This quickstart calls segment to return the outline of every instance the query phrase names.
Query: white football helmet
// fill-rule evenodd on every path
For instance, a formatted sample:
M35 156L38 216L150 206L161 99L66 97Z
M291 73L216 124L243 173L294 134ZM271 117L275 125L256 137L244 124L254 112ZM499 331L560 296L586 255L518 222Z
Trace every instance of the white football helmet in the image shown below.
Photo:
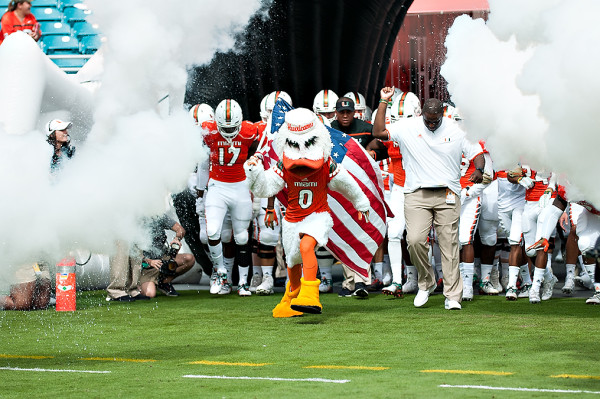
M343 96L350 98L354 101L355 105L355 117L362 120L366 120L365 118L366 102L365 97L361 94L357 92L348 92Z
M277 99L281 97L284 100L289 104L292 105L292 100L288 93L284 91L274 91L267 95L265 106L266 110L269 114L272 112Z
M421 115L421 108L420 101L414 93L410 92L404 92L393 101L391 108L391 116L394 121L404 118L415 117Z
M372 114L373 116L373 112L372 109L368 106L366 106L365 113L365 121L371 121L373 119Z
M335 112L335 106L338 99L339 98L336 93L331 90L324 89L320 91L315 97L313 101L313 110L316 114L327 113Z
M260 116L262 121L265 122L268 120L269 112L267 112L266 105L267 99L269 95L267 95L269 94L265 95L261 101L260 106Z
M243 118L242 110L239 104L234 99L225 99L219 103L215 111L215 120L218 130L223 137L230 140L236 137L239 132L240 132Z
M453 119L458 121L462 119L458 112L458 111L454 106L450 104L445 102L444 104L443 102L444 108L444 112L443 116L449 118Z
M393 121L391 113L390 108L386 108L385 123L387 125L392 123ZM372 116L371 123L372 121L373 125L378 112L378 109L377 109L373 111Z
M401 90L398 88L394 88L394 93L392 96L390 100L391 102L392 105L393 103L397 97L403 94L402 90ZM392 107L391 106L389 102L388 104L388 108Z
M196 125L200 125L205 122L210 121L214 121L214 111L212 107L205 103L197 104L191 107L189 111L190 116L193 118Z

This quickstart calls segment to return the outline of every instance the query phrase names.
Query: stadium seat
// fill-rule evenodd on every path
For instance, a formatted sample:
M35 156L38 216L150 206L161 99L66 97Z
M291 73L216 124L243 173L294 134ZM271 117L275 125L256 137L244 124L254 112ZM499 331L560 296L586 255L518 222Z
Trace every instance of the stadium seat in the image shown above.
M49 21L58 21L58 22L62 21L63 16L61 12L57 8L53 7L36 7L31 9L31 11L34 15L38 22Z
M80 43L81 43L80 50L82 54L92 54L96 52L100 48L102 44L102 37L99 35L93 35L89 36L82 36Z
M42 36L43 44L43 49L46 54L79 54L79 43L77 39L73 37L69 36Z
M73 34L79 38L83 36L95 35L99 34L99 32L97 24L93 24L86 21L82 21L73 23Z
M40 27L44 36L53 35L60 35L64 36L67 35L71 35L71 29L69 25L61 22L55 21L48 21L46 22L41 22Z
M58 0L58 7L60 10L64 10L67 7L74 7L78 5L82 5L84 4L83 0Z
M64 21L72 25L76 22L81 21L86 21L87 17L91 14L91 10L87 9L83 9L75 7L66 7L63 11L64 17Z
M59 58L57 59L52 59L52 60L55 64L61 68L80 68L86 63L88 59L86 58Z
M0 0L0 9L4 9L7 8L10 1L11 0Z
M57 0L33 0L31 4L32 8L39 7L57 7Z

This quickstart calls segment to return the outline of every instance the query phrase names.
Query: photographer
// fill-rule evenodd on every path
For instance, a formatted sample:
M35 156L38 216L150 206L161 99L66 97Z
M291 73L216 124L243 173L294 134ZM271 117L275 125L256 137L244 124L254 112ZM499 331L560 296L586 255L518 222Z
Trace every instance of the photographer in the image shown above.
M191 254L177 254L181 245L181 240L185 234L185 229L178 223L166 215L162 216L151 218L146 221L146 225L149 230L152 241L151 247L147 250L143 250L142 269L140 280L142 294L151 297L156 297L156 288L166 295L175 297L179 295L171 283L174 278L185 273L192 268L195 262L195 257ZM167 246L167 236L164 230L171 230L176 233L175 237Z

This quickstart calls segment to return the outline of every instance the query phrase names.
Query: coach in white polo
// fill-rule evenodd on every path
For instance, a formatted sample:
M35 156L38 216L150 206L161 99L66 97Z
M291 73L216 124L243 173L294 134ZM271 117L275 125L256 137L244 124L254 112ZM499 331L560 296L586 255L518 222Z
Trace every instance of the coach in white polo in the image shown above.
M481 183L485 161L480 146L470 143L466 138L465 132L453 120L443 117L443 104L438 99L427 99L423 106L422 116L402 119L386 127L385 120L386 107L394 92L393 88L385 87L380 91L381 97L373 129L373 136L381 140L392 140L398 143L403 157L403 165L406 171L405 192L405 212L408 249L412 260L417 267L419 290L414 301L415 307L421 307L427 303L429 295L436 287L434 272L428 256L429 245L427 238L433 223L441 250L445 303L445 309L461 309L462 285L459 269L459 244L458 233L460 209L460 170L461 158L463 154L474 163L476 170L470 179L476 183Z

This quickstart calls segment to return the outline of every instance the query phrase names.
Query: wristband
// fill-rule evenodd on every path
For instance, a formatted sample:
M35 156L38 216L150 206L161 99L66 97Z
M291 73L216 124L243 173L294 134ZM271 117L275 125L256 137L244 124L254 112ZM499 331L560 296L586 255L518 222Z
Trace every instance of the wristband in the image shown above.
M379 102L380 103L385 103L386 105L390 105L391 103L391 102L384 99L380 99Z
M483 174L484 173L484 169L482 168L477 168L475 169L479 171Z

